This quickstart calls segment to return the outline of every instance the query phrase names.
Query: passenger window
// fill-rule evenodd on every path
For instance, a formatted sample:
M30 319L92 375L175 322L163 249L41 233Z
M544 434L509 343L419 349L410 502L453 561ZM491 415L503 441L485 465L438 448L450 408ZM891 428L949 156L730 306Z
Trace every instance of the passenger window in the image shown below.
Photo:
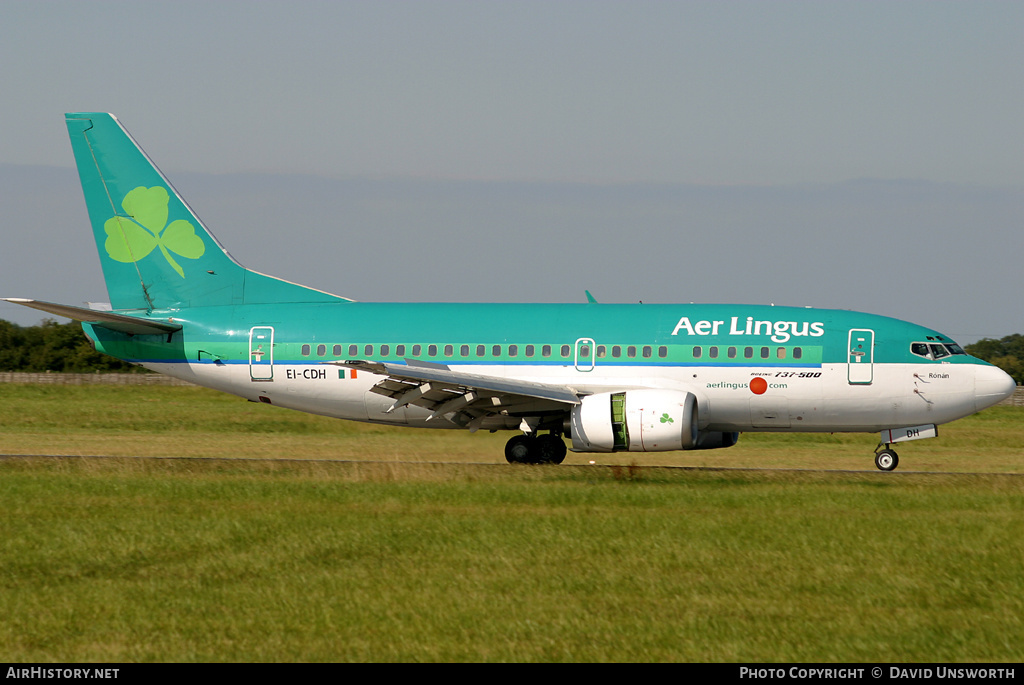
M596 349L596 354L597 358L605 358L607 353L606 345L599 345Z
M727 354L728 358L732 359L736 358L737 354L737 348L733 347L729 347L728 350Z
M367 344L364 348L364 354L369 357L373 356L373 352L374 346L371 344Z
M615 358L619 358L621 355L621 346L616 345L612 347L612 357Z
M643 346L642 351L642 356L645 358L652 358L652 346Z
M535 348L534 345L527 345L525 348L525 356L529 357L533 357L535 352Z
M420 344L414 344L412 347L412 355L417 357L421 355L422 348Z
M751 347L745 347L744 350L744 357L748 359L754 358L753 357L753 348Z
M543 345L542 348L542 356L545 357L550 357L551 353L552 350L551 345Z
M796 359L801 359L802 357L802 348L800 347L795 347L793 350L793 358Z
M404 357L406 353L406 346L401 344L396 346L396 351L395 349L396 356L400 357Z
M492 348L492 356L495 357L500 357L501 355L501 346L499 345L493 345Z
M777 355L778 359L785 359L787 355L786 350L786 348L781 347L777 349Z
M309 356L311 352L311 349L309 344L303 344L301 347L301 354L304 356Z
M568 345L562 345L561 348L561 356L564 358L568 358L570 355L570 346Z
M348 353L350 357L357 357L358 355L358 346L355 344L351 344L349 347L349 353Z
M428 356L434 357L437 355L438 349L436 344L430 344L428 347Z
M460 356L464 357L468 357L469 356L470 350L469 345L461 345L460 348Z
M628 346L627 349L627 357L631 358L635 358L636 356L636 347L634 346Z
M659 346L659 350L658 353L660 358L666 358L667 356L667 347L665 346Z
M712 346L710 349L710 355L709 353L710 358L715 359L717 359L719 354L719 350L717 346Z
M383 356L389 356L390 350L390 346L386 344L380 346L380 354Z
M770 354L770 349L767 347L762 347L761 350L761 359L765 359L769 358Z
M701 358L702 354L702 348L699 346L695 346L692 351L692 355L694 359L698 359Z
M511 357L516 357L518 352L518 346L513 344L514 345L509 345L508 350L508 355Z
M447 358L453 356L454 352L454 348L452 344L448 344L444 346L444 354Z
M319 344L317 347L317 355L320 356L324 356L326 353L326 345L324 344Z

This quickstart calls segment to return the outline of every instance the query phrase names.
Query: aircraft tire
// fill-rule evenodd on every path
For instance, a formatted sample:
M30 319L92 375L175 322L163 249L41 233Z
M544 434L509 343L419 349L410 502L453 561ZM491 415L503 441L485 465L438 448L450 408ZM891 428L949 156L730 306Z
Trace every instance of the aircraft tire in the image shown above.
M505 455L507 462L511 464L524 463L534 463L539 452L536 438L525 435L515 435L506 443L505 450Z
M563 462L567 453L567 448L563 440L558 436L554 434L547 434L538 437L536 440L538 463L546 463L559 464Z
M876 453L875 458L875 464L878 469L884 471L892 471L896 469L898 465L898 455L893 449L885 449Z

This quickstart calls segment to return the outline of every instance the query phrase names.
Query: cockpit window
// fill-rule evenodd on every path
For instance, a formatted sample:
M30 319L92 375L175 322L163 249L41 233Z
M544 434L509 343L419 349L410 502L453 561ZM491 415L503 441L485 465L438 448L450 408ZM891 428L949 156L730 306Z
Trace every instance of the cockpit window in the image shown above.
M915 342L911 344L911 352L915 355L929 359L938 360L953 355L965 355L966 353L960 346L955 343L948 343L942 344L933 342L929 343L919 342Z

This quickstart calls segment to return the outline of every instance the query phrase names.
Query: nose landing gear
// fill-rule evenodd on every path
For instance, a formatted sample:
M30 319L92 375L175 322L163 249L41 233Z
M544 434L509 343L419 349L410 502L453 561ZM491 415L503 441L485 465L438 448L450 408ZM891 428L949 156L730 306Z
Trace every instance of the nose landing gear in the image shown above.
M875 457L875 464L878 469L884 471L891 471L895 470L899 462L897 453L886 445L885 449L876 452Z

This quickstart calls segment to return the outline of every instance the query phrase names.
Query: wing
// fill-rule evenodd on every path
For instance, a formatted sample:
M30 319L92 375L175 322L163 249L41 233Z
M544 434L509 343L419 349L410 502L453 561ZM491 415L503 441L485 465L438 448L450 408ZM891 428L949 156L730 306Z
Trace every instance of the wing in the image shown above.
M580 394L571 387L453 371L445 365L408 359L403 363L396 363L353 360L327 363L351 367L385 377L371 388L371 392L394 399L395 403L388 412L410 405L430 410L428 421L442 417L460 426L473 430L492 427L506 427L520 418L523 430L534 431L545 416L560 416L580 402Z

